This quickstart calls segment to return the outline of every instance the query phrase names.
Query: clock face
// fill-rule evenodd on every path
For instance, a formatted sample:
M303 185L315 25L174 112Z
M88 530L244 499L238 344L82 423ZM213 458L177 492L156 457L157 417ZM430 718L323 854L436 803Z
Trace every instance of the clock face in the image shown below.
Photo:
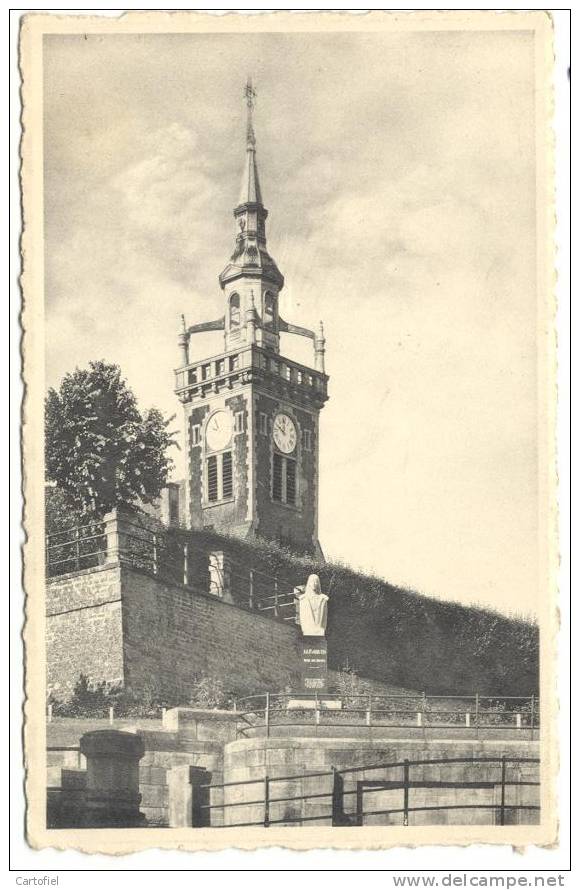
M230 413L222 410L218 410L210 418L206 428L206 444L211 450L218 451L223 449L229 444L232 434L232 422Z
M273 435L274 441L280 451L286 454L290 454L295 450L297 441L297 434L296 427L292 419L286 414L280 413L275 416L273 427Z

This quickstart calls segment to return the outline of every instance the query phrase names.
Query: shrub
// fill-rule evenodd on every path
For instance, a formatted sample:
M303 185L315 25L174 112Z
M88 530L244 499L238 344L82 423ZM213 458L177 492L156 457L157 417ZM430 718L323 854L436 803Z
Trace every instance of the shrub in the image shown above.
M231 704L231 695L226 691L222 680L214 677L200 677L196 682L193 688L189 704L196 707L211 709L217 709L229 707Z

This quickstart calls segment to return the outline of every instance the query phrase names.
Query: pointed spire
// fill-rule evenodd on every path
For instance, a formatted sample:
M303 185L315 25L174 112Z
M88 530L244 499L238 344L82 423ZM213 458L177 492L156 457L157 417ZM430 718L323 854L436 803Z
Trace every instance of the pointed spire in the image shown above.
M246 99L247 111L246 144L246 160L244 166L239 202L239 206L250 203L262 204L262 199L256 160L256 142L253 124L253 110L256 93L252 85L251 77L248 78L244 94Z

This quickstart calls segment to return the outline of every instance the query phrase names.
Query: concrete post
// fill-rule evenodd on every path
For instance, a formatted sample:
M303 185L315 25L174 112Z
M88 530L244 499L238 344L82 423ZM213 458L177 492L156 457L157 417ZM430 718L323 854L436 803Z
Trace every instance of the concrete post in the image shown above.
M85 756L87 765L85 827L140 827L145 819L138 809L142 798L139 792L139 762L146 751L142 738L136 734L113 730L100 730L87 733L80 738L80 752Z
M231 564L228 555L223 551L214 551L209 553L209 562L210 592L219 598L233 603L233 598L231 588Z
M189 365L189 335L184 329L180 334L178 340L180 354L181 366L185 367Z
M322 320L319 326L319 331L314 341L315 361L315 369L321 373L325 373L325 340Z
M103 519L106 541L106 563L116 563L120 561L120 554L122 550L121 538L119 525L120 521L119 511L115 509L105 515Z

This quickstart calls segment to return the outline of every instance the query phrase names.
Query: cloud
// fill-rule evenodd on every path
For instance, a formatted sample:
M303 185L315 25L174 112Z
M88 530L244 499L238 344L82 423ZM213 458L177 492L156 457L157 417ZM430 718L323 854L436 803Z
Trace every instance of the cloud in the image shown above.
M322 414L320 532L326 552L432 594L530 611L536 608L536 452L533 80L533 43L526 33L408 33L392 35L153 35L46 39L45 59L47 383L54 386L68 369L100 356L118 362L142 402L175 414L172 369L177 360L176 333L182 311L192 323L219 316L223 303L217 277L231 253L234 236L232 216L244 150L242 87L250 57L258 90L256 121L262 186L269 211L269 248L287 279L280 306L286 319L311 327L325 319L331 397ZM283 350L302 361L310 360L310 344L286 336ZM192 344L199 357L220 350L220 335L208 335Z

